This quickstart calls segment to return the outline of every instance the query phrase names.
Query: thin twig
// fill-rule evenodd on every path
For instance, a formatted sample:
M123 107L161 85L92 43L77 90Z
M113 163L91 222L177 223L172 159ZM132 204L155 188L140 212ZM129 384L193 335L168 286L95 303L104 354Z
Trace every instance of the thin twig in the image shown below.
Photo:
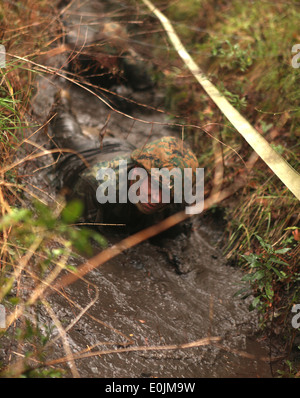
M75 354L72 355L73 359L80 359L87 358L95 356L100 356L104 355L126 353L130 352L153 351L165 351L183 349L192 348L214 344L220 341L222 339L219 337L209 337L205 338L188 343L160 346L142 346L122 348L116 349L102 350L98 351ZM68 356L63 358L56 359L48 361L43 365L49 366L68 361L69 360Z
M104 250L77 268L76 272L63 276L59 281L55 283L53 287L55 290L59 290L75 282L78 278L82 277L92 270L96 268L128 249L180 223L192 216L191 214L186 214L184 210L169 217L157 224L151 226L124 239L115 245L109 248ZM204 201L203 211L207 210L213 205L225 199L230 196L243 186L245 185L246 180L241 177L228 188L211 196ZM52 293L48 290L47 294Z
M67 330L66 330L62 327L61 323L54 312L49 303L44 299L41 301L55 324L59 332L60 338L61 338L64 349L67 355L70 359L67 361L69 365L72 375L76 378L80 378L80 376L75 364L73 357L73 355L68 341L67 334Z
M211 193L212 195L220 193L223 182L224 173L223 156L222 147L219 143L214 140L213 143L213 147L215 159L215 170L213 182L213 187Z

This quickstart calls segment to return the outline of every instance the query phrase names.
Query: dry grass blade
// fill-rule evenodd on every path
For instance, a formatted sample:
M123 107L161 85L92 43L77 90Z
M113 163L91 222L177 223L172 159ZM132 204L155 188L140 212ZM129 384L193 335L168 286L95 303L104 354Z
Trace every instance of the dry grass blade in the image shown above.
M96 285L93 285L95 289L96 293L94 298L84 307L81 311L73 320L64 330L65 335L67 332L73 328L73 327L82 317L95 303L98 300L99 296L99 290ZM58 335L57 337L52 339L47 345L47 346L54 343L59 337Z
M49 150L45 149L41 146L37 146L37 145L33 143L31 144L39 149L42 149L42 152L35 154L30 154L23 158L17 161L12 164L2 168L0 171L4 173L18 166L27 161L33 160L53 153L61 152L68 153L72 153L78 156L87 167L89 167L89 165L83 156L79 153L73 150L69 149L53 149Z
M96 268L128 249L180 223L193 216L184 212L186 211L182 211L171 216L157 224L149 227L139 232L124 239L116 245L104 250L82 265L73 273L64 276L51 287L55 290L59 290L75 282L77 279L82 277L92 270ZM204 205L203 212L215 204L234 194L240 188L245 185L246 181L245 179L241 177L233 184L229 188L210 196L209 198L204 201ZM46 294L50 294L49 289Z
M64 348L65 351L68 357L70 358L68 362L71 372L74 378L80 378L80 376L75 364L69 343L68 341L67 332L62 326L54 311L52 309L49 303L44 299L43 298L42 302L47 311L51 317L51 318L55 324L59 332Z
M37 237L25 255L19 259L19 265L14 271L14 276L8 280L6 284L2 287L0 295L0 303L11 288L14 281L18 279L24 269L27 265L31 258L34 254L37 249L42 242L44 238L43 236L39 236L41 237Z
M25 304L21 304L17 306L15 310L9 315L7 320L6 329L7 330L11 324L17 320L23 313L26 307L26 306L30 306L34 304L39 298L43 297L45 291L53 282L57 277L61 271L65 268L70 254L70 250L67 250L68 254L63 255L61 261L59 261L53 270L49 274L34 290L29 298ZM43 236L36 239L34 243L36 247L31 247L30 249L24 257L24 267L28 262L30 257L34 254L36 249L43 240ZM20 273L23 267L19 267L18 273Z
M213 187L211 193L211 195L219 194L220 193L223 181L224 173L223 156L222 147L217 141L213 140L213 145L215 160L215 171L213 183Z
M286 357L285 355L274 357L258 357L257 355L251 354L247 352L241 351L233 348L227 347L224 346L218 343L214 344L220 349L245 358L252 360L257 360L268 363L276 362L277 361L285 358Z
M104 355L126 353L130 352L153 351L165 351L183 349L193 348L198 347L214 344L220 341L222 339L219 337L209 337L205 338L188 343L160 346L143 346L123 348L106 350L102 350L93 352L88 352L76 354L73 354L72 359L82 359L91 357L96 356L100 356ZM70 359L66 356L65 358L61 358L49 361L44 365L50 366L65 362Z

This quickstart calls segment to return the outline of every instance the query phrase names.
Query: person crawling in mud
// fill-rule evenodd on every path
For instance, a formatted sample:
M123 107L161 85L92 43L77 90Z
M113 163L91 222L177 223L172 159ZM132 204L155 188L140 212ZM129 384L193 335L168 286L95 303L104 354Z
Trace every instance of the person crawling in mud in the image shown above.
M83 134L82 130L75 116L71 110L70 99L67 90L61 90L58 94L51 113L50 134L52 148L61 148L61 153L56 153L56 166L57 188L66 192L66 200L76 199L81 200L84 206L84 213L81 221L98 224L125 224L130 231L135 231L160 220L165 217L181 209L184 205L182 199L183 189L176 193L174 189L178 180L183 178L183 171L187 169L191 170L189 183L191 187L195 181L198 164L197 158L186 144L180 139L173 137L166 137L143 144L138 148L123 140L114 138L104 138L100 145ZM174 174L169 173L169 180L165 180L158 171L167 172L171 170L175 170Z

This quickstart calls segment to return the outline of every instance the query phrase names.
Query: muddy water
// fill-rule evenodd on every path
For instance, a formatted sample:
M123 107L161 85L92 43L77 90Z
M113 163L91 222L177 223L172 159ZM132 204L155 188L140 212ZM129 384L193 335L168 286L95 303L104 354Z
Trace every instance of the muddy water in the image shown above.
M255 315L250 316L246 303L232 297L239 284L240 274L224 264L219 252L212 247L206 235L207 227L195 222L195 230L190 237L183 236L165 241L165 245L190 271L179 275L163 249L152 242L146 242L130 250L91 273L87 279L97 286L99 297L88 313L108 325L104 326L88 316L82 317L69 334L69 342L75 351L101 343L98 350L110 349L113 342L115 347L126 340L119 332L129 337L138 346L180 344L197 340L207 336L221 336L224 347L248 352L259 357L266 354L253 337L253 333L256 329ZM164 352L158 351L108 355L83 359L77 362L80 375L87 377L261 377L270 375L268 365L259 361L251 360L211 346ZM84 307L93 299L95 292L87 283L78 282L66 290L69 296L74 301ZM58 297L52 300L58 316L68 324L74 319L74 310Z
M269 364L259 360L268 353L257 340L257 314L248 311L249 301L234 297L235 292L241 287L241 272L227 265L216 245L222 234L222 221L199 215L187 223L189 228L182 228L141 244L125 252L88 274L85 281L78 281L65 290L71 302L59 295L51 297L51 302L58 317L66 328L86 305L93 303L68 332L68 340L73 352L78 352L91 347L95 350L105 350L118 347L128 341L138 346L151 346L188 343L209 336L220 336L225 350L211 345L170 351L145 351L93 356L75 361L80 377L267 377L271 376ZM167 120L165 114L133 105L127 111L136 119L141 119L150 123L137 121L112 111L95 96L85 90L69 84L74 112L88 138L96 142L98 133L110 114L106 135L129 139L135 145L143 144L146 140L165 135L177 135L181 131L170 130L165 124ZM39 120L45 120L57 89L67 84L60 78L40 77L37 86L37 92L33 105L33 116ZM164 94L152 89L142 93L130 92L133 98L155 106L162 106ZM55 177L51 168L42 170L33 183L52 193L51 182ZM118 230L108 230L104 233L110 244L117 242L125 236ZM50 349L50 354L56 359L65 355L59 339ZM72 265L80 265L85 258L70 259ZM41 133L36 139L41 142L47 143L47 137ZM255 359L249 359L234 350L254 355ZM41 316L47 324L52 321L42 312ZM57 64L65 60L58 58L50 61ZM53 337L58 334L54 328ZM95 253L100 249L95 246ZM121 91L124 87L116 87Z

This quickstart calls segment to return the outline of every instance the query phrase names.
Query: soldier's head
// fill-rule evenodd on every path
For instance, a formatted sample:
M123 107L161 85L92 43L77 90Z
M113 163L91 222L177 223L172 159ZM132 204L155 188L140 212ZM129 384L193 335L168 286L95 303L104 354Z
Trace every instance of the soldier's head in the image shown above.
M196 170L199 166L197 158L186 144L180 139L173 137L165 137L145 145L144 147L137 149L130 155L135 164L130 176L131 186L140 174L141 168L148 172L143 174L144 178L141 179L137 193L137 195L144 199L135 204L141 212L147 214L151 214L162 210L171 203L182 203L182 196L185 184L189 185L188 189L192 190L192 186L194 185L196 176ZM186 183L190 179L190 184Z

